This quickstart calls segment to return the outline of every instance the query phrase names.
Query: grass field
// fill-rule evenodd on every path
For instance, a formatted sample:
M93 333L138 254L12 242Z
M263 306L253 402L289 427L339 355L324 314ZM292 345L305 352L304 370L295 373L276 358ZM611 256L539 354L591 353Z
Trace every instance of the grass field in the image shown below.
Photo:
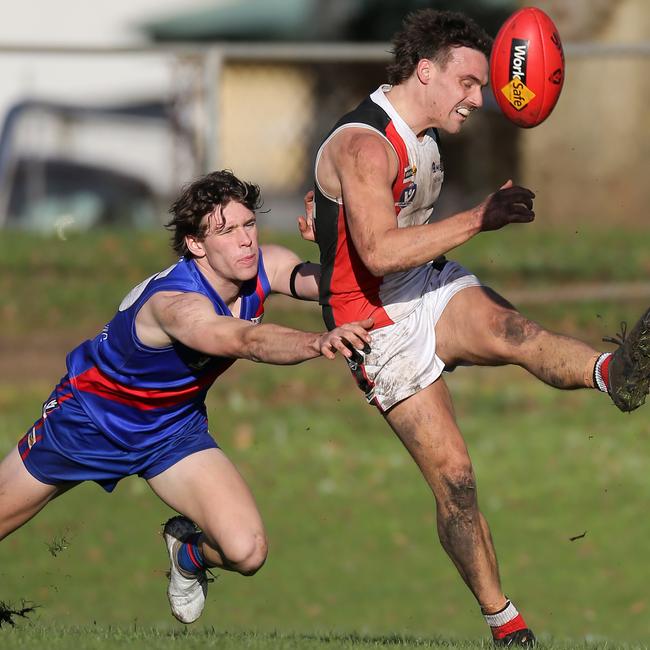
M340 360L319 360L289 369L240 362L212 388L208 402L212 432L249 481L267 524L271 556L262 571L251 579L223 573L211 587L208 605L201 621L187 630L170 617L166 601L165 554L158 530L170 513L137 477L123 481L111 496L92 484L75 488L0 545L0 601L18 604L24 600L40 605L30 619L0 628L0 648L208 648L490 647L477 607L437 542L432 499L412 462L377 414L363 402ZM650 493L650 427L647 409L624 417L603 396L590 391L563 393L541 386L519 369L473 369L458 369L447 378L475 465L482 508L492 526L505 588L548 648L637 648L650 638L647 500ZM131 285L171 262L164 236L100 234L61 241L8 233L0 243L0 452L6 453L35 418L53 383L63 374L66 347L97 332ZM507 296L509 289L590 282L646 280L650 268L650 236L641 232L547 233L516 228L475 239L456 256ZM615 333L621 319L634 320L648 299L632 301L584 301L574 304L527 306L526 312L553 328L576 334L597 345L602 335ZM320 330L318 308L271 298L267 319ZM314 259L310 244L289 240ZM600 260L593 252L607 249L607 257Z

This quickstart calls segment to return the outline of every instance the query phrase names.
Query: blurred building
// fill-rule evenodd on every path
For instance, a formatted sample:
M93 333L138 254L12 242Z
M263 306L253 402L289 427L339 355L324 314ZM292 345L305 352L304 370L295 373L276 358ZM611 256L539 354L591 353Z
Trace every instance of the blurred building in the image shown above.
M473 116L461 135L443 140L447 174L439 209L445 213L473 203L511 177L536 189L539 219L553 223L644 223L650 188L645 179L649 143L650 99L650 3L644 0L539 0L535 4L554 18L565 44L567 65L566 80L559 103L545 123L531 130L519 130L505 121L497 111L490 92L486 90L486 111ZM384 80L384 67L389 57L387 43L407 10L430 6L466 11L494 35L511 10L529 3L501 0L438 2L422 0L253 0L172 16L145 26L153 41L183 40L245 42L323 42L339 44L319 57L306 53L260 52L256 59L233 48L223 61L217 100L215 135L212 150L215 161L232 166L262 183L267 192L290 195L308 188L315 147L336 118ZM373 50L358 49L356 55L345 51L348 43L384 43Z
M301 209L300 196L310 187L313 160L318 144L337 118L385 80L384 69L390 57L388 38L398 29L405 11L426 6L454 8L470 14L493 34L516 6L513 0L399 0L196 0L120 0L94 5L74 0L60 0L55 5L26 0L13 6L0 27L0 114L4 123L0 135L0 224L8 217L32 227L60 219L88 225L121 221L144 224L162 220L167 202L180 186L208 169L227 167L262 186L270 212L264 219L273 224L290 228ZM473 205L509 177L536 189L539 219L560 223L578 220L633 221L642 219L650 190L644 180L650 100L650 5L644 0L539 0L536 4L548 12L558 25L567 50L567 79L557 107L545 123L529 131L516 128L502 117L487 89L485 110L472 116L460 136L442 137L447 181L437 209L444 214Z
M385 67L390 59L390 39L409 10L430 6L466 11L493 33L514 8L511 0L432 2L415 0L250 0L182 12L144 25L150 36L157 43L229 43L214 59L215 97L208 156L216 167L227 166L261 184L272 208L269 217L273 223L293 224L293 216L301 211L300 196L311 187L313 161L318 145L336 120L385 80ZM489 95L485 112L473 116L463 135L443 143L448 180L437 208L444 214L483 198L511 174L518 155L516 144L517 129L502 119ZM497 159L492 154L496 148L503 152Z
M148 38L139 22L192 5L182 0L113 0L109 3L87 3L76 0L60 0L55 4L38 0L26 0L6 6L0 26L0 184L0 224L46 229L62 223L88 228L99 224L125 223L144 226L160 223L168 196L176 192L179 184L201 171L196 155L197 135L187 116L193 108L185 104L185 89L194 83L195 63L172 52L150 50Z
M538 0L535 4L553 17L565 43L569 43L566 60L566 80L556 108L547 121L538 127L522 134L520 146L522 176L538 193L537 214L557 223L577 221L595 225L630 224L645 225L648 221L647 207L650 203L650 184L647 179L650 153L650 4L646 0Z

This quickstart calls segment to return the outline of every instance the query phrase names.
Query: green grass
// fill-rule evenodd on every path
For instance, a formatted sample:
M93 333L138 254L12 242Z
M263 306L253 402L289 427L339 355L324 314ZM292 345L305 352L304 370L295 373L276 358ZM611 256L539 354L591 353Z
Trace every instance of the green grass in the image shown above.
M326 649L361 650L375 648L396 648L403 650L422 648L457 650L487 650L493 648L490 642L452 641L435 637L423 637L396 634L384 636L376 636L351 633L312 633L308 634L288 633L226 632L211 630L162 631L157 628L143 628L135 625L119 628L95 625L82 627L33 625L30 629L10 630L4 633L5 649L10 650L16 648L40 650L44 645L50 650L64 650L78 644L86 650L103 650L107 648L128 648L132 650L150 649L163 650L181 648L185 650L202 650L206 648L218 648L222 650L233 650L243 648L253 650L315 650ZM541 640L541 647L548 650L645 650L648 645L593 641L576 642L546 638Z
M169 248L167 232L161 231L71 233L66 240L29 233L10 232L0 239L0 314L3 337L10 341L31 331L49 333L70 330L86 337L111 317L116 306L128 290L145 277L174 262L174 256ZM650 273L650 233L647 229L637 231L598 228L588 232L572 229L562 231L528 227L513 227L494 233L485 233L453 252L452 258L458 260L507 297L509 289L546 287L561 283L616 281L620 282L645 281ZM291 234L262 232L261 241L275 241L290 246L305 258L318 260L317 247ZM588 326L597 313L606 318L611 310L608 304L582 306L581 326ZM563 304L555 308L552 318L562 324Z
M341 361L318 360L287 369L240 362L212 388L208 403L212 432L252 486L268 529L271 556L262 571L251 579L224 573L211 587L207 609L201 621L187 630L170 617L165 595L165 555L158 529L170 513L139 478L125 479L111 496L92 484L82 485L49 505L39 516L0 544L0 600L19 604L22 598L40 605L31 619L0 629L0 648L313 648L418 647L481 648L487 632L475 604L437 542L432 498L412 462L374 410L365 405ZM505 588L548 648L635 648L650 635L646 504L650 487L650 428L646 410L627 416L619 415L604 396L588 391L564 393L543 387L518 368L456 370L448 379L477 474L481 506L492 527ZM64 332L92 336L131 285L170 262L164 236L101 234L61 242L25 236L1 240L1 313L15 316L4 320L0 345L19 362L35 341ZM36 362L18 381L0 374L0 452L5 453L32 422L58 374ZM551 327L586 337L593 343L616 328L620 318L633 319L641 308L639 301L531 307L534 316ZM607 263L615 265L617 280L642 280L647 273L650 246L641 234L595 233L591 242L593 275L581 268L583 281L604 279L602 270L594 269L593 250L614 241ZM495 235L467 249L465 264L511 287L548 281L542 262L536 272L527 254L517 252L521 264L498 276L514 240L506 238L493 269L488 251L501 240ZM321 328L317 309L272 300L267 311L271 320ZM575 243L551 235L537 246L557 267L574 265Z
M449 254L449 258L459 260L480 276L506 286L540 286L559 283L595 281L646 281L650 272L650 232L646 227L636 230L607 227L596 222L590 229L572 227L568 223L562 228L548 229L537 223L532 225L516 225L494 232L483 233ZM274 234L273 238L295 249L312 260L317 261L317 249L311 243L298 240L291 234Z
M88 335L92 328L110 318L127 290L149 275L173 263L174 258L168 246L166 233L142 231L130 232L97 232L84 234L74 233L64 240L37 234L7 231L0 240L0 314L4 336L23 335L26 328L35 331L63 330L72 326Z

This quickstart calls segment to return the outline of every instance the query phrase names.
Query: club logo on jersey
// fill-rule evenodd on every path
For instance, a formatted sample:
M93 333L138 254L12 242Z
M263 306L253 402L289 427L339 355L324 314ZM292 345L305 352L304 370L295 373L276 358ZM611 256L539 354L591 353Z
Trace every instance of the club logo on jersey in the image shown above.
M403 189L399 199L396 203L397 207L403 208L407 207L411 203L412 203L415 197L417 189L417 183L412 183Z
M512 38L509 71L509 83L501 89L501 91L514 108L519 111L521 110L537 95L526 86L527 60L528 55L529 41L524 39Z

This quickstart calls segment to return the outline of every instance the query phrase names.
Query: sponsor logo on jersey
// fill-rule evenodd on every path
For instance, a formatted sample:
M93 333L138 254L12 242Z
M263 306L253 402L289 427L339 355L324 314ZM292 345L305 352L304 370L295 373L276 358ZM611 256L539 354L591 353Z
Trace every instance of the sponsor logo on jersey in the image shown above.
M444 173L444 169L442 161L443 160L437 161L434 160L432 164L432 173L436 174L437 173Z
M403 170L404 174L403 178L404 182L411 180L415 175L417 172L417 167L414 165L409 164Z
M261 314L261 315L254 317L251 318L250 321L252 324L257 325L261 323L264 317L264 314Z
M37 441L37 437L35 428L33 426L32 428L28 435L27 440L28 448L31 449Z
M201 370L211 361L212 357L208 356L201 356L196 359L188 363L188 366L195 370Z
M42 412L42 419L46 419L49 414L59 406L57 399L51 399L43 405Z
M513 38L511 44L511 48L509 68L509 83L501 89L502 92L506 98L516 110L520 111L535 97L535 93L526 86L527 62L529 41L524 39Z
M105 342L108 338L109 324L106 324L103 328L100 334L100 341Z
M396 203L396 206L402 208L407 207L411 203L412 203L415 197L417 189L417 183L412 183L403 189L399 199Z

